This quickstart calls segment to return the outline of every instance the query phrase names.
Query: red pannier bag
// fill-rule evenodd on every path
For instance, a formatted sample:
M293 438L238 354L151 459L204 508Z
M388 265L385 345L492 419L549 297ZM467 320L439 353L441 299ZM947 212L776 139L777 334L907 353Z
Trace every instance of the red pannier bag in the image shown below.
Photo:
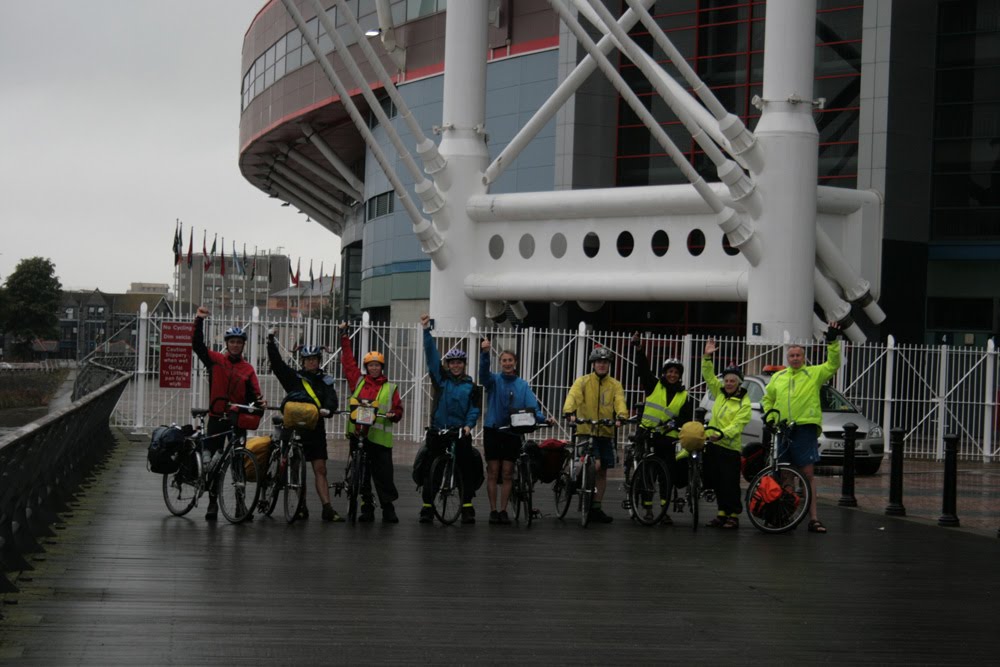
M569 453L567 442L556 439L547 439L541 443L529 448L529 453L532 463L532 473L536 480L545 483L551 483L557 478Z

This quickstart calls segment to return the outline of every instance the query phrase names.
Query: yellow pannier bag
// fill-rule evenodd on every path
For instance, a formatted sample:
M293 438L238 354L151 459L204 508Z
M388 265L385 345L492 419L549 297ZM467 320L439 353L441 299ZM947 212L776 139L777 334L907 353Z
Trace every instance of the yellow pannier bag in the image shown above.
M678 438L683 448L689 452L698 451L704 448L706 437L705 427L701 422L691 421L684 424L680 429Z
M319 418L319 412L316 404L290 401L285 403L282 409L284 427L305 430L311 430L315 428Z
M247 439L246 448L253 454L255 461L258 474L263 475L266 469L272 445L272 438L269 436L260 436ZM246 471L249 481L254 482L258 481L253 473L247 464Z

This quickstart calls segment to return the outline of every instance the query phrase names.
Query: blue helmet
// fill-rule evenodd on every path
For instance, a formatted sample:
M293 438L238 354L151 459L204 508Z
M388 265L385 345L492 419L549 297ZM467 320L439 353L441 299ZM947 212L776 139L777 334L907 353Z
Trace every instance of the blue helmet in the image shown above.
M244 329L238 326L234 326L229 328L225 331L224 340L227 341L231 338L240 338L245 342L248 337Z
M459 360L464 362L467 361L467 356L465 351L457 348L453 348L446 353L443 358L445 362L452 360Z
M322 357L322 349L319 347L310 345L306 345L300 348L299 353L300 359L304 360L311 357Z

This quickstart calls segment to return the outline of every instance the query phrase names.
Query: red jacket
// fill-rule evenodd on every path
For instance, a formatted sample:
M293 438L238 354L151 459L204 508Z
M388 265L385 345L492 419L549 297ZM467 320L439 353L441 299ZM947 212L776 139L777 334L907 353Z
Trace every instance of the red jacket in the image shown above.
M382 385L389 381L384 373L377 378L372 378L361 373L353 353L349 336L343 335L341 339L341 360L350 391L352 395L360 381L364 383L357 398L372 400L376 400ZM397 389L393 392L391 412L395 415L389 420L395 423L401 421L403 414L403 406Z
M262 397L259 381L252 365L241 357L235 359L228 354L224 354L207 349L204 339L203 322L202 318L195 318L194 332L192 342L192 349L208 370L210 387L209 405L210 415L221 416L225 411L225 406L220 399L225 398L228 403L247 404Z

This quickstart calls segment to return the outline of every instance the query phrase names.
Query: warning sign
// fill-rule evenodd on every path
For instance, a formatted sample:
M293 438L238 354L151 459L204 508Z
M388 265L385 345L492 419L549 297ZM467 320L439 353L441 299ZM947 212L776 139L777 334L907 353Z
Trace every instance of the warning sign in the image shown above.
M162 323L160 352L159 385L162 388L190 389L191 385L191 366L192 354L191 343L194 323L168 323Z

